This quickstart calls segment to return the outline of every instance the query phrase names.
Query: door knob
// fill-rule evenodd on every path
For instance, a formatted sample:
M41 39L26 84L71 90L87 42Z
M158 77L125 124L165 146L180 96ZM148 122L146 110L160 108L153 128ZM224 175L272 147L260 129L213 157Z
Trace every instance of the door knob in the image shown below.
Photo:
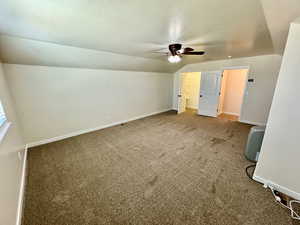
M178 97L182 97L182 95L178 95Z
M200 98L204 96L202 95L200 95Z

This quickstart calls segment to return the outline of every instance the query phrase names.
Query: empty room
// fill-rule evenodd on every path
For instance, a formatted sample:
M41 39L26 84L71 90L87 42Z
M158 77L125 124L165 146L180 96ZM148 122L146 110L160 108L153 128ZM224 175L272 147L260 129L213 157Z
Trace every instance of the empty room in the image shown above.
M158 1L132 0L127 1L83 0L1 0L0 8L0 225L233 225L300 225L300 181L299 170L300 108L297 103L300 97L300 4L298 0L245 0L241 1L221 0Z

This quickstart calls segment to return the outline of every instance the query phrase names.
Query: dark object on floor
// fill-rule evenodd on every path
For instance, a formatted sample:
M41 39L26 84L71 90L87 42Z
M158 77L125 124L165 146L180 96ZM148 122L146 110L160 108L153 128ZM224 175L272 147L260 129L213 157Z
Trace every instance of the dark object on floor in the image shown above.
M245 171L248 177L248 178L257 183L261 184L263 183L260 183L260 182L253 179L254 172L256 167L256 164L252 164L254 165L250 165L246 167ZM252 172L248 171L251 169L252 169Z
M249 133L247 143L245 150L245 155L248 160L253 162L257 162L258 156L260 152L265 131L265 126L255 126L253 127L252 127Z
M245 171L248 177L249 179L250 177L250 179L255 181L253 178L254 171L256 166L256 164L252 164L254 165L250 165L246 167ZM252 171L253 172L249 172L249 170L252 168L253 168Z

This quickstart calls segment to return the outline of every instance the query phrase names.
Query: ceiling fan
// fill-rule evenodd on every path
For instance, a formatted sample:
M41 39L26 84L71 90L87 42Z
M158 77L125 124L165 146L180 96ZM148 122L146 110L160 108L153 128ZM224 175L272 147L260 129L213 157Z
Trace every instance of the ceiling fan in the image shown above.
M171 63L177 63L181 61L181 57L184 55L203 55L206 53L203 51L194 51L194 49L190 47L188 47L182 48L182 44L176 43L175 44L171 44L168 46L169 50L168 57L168 61Z

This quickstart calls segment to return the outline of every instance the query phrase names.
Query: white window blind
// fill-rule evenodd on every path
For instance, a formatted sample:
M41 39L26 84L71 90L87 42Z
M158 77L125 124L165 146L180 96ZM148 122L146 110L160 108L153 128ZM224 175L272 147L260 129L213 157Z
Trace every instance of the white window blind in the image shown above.
M6 120L6 118L3 107L1 101L0 104L0 127L3 125Z

